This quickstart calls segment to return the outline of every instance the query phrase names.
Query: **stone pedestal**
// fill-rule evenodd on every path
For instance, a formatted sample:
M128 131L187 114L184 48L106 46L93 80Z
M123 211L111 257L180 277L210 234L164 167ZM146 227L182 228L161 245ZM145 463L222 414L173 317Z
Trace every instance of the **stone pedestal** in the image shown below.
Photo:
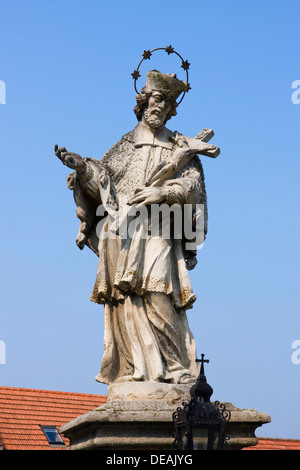
M129 450L173 451L174 427L172 418L173 414L183 401L190 401L190 385L174 385L162 383L140 383L129 382L122 384L111 385L108 390L108 402L92 411L85 414L62 426L58 431L70 440L70 450L110 450L114 451ZM231 412L231 418L225 431L230 437L230 450L238 450L248 446L253 446L258 442L255 433L256 428L271 421L269 415L257 411L253 409L239 409L226 402L226 406Z

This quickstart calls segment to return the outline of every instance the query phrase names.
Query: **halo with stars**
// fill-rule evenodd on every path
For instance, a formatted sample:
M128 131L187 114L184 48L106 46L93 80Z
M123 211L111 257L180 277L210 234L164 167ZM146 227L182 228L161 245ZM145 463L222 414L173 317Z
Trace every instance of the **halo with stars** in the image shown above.
M141 93L137 90L136 83L139 77L141 77L139 70L140 67L143 61L149 59L150 61L150 58L153 52L160 50L164 50L168 55L172 54L176 54L181 60L181 67L186 73L186 79L187 89L184 91L182 96L180 100L177 104L179 105L183 99L185 95L185 93L189 91L191 89L190 85L188 81L189 77L188 76L188 72L190 64L188 61L183 59L179 53L175 51L173 47L171 45L164 48L157 48L150 50L144 50L144 52L140 61L137 67L131 75L134 80L134 87L137 94Z

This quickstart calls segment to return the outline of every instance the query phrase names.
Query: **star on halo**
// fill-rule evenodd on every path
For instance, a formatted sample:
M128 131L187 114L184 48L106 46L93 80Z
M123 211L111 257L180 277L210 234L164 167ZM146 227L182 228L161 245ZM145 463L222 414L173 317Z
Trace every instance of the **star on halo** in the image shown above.
M143 57L145 59L150 59L150 58L152 54L150 50L144 50Z
M186 60L187 61L182 61L182 65L181 66L184 70L188 70L190 65L190 63Z
M169 47L168 45L165 49L165 50L168 54L168 55L174 52L174 48L170 45Z
M135 71L131 74L133 79L136 80L141 76L138 70L133 70Z

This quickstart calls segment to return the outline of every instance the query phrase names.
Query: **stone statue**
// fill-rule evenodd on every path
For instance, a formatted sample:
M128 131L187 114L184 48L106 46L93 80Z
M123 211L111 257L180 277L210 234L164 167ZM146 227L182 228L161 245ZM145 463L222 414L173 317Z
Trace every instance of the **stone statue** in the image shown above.
M198 154L215 157L220 153L218 147L207 143L214 133L206 128L193 139L165 128L166 122L176 114L177 98L187 90L187 83L172 75L153 70L148 72L145 86L136 97L137 103L134 110L138 120L137 126L118 141L101 159L87 158L55 146L55 153L62 163L75 171L68 176L68 187L73 190L80 226L76 242L81 250L86 244L99 258L97 273L91 299L95 303L104 304L104 353L97 381L108 384L132 381L162 382L182 384L194 383L198 374L195 341L188 325L186 311L191 308L196 298L192 288L188 272L196 265L196 247L187 249L184 238L168 237L151 233L150 208L155 205L173 206L182 209L191 205L192 224L197 216L197 207L201 207L201 216L204 223L204 239L207 231L207 204L203 170ZM134 218L130 210L134 207L146 212L147 216L124 235L116 221L126 220L125 230ZM174 221L170 216L169 227Z

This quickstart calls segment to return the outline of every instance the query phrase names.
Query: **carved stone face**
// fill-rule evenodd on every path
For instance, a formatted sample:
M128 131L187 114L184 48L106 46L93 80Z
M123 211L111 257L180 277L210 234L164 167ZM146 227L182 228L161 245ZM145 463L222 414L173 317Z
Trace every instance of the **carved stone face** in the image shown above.
M158 91L153 91L149 99L148 104L143 113L142 121L151 128L156 129L160 128L164 123L168 114L170 111L171 107L170 103L166 102L164 95Z

